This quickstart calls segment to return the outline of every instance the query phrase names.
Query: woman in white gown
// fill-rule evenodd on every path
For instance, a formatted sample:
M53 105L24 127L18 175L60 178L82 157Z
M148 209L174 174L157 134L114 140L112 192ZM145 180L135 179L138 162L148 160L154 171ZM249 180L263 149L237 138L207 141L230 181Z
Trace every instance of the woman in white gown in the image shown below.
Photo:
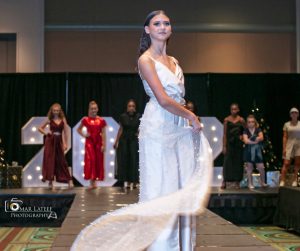
M196 239L194 215L201 212L204 208L207 201L211 176L212 157L211 150L207 141L200 131L201 125L196 115L184 108L184 79L182 71L176 59L167 55L166 50L167 42L171 34L171 26L170 21L163 11L154 11L147 16L140 44L140 56L138 62L138 66L145 90L150 98L141 120L139 140L140 166L140 202L113 212L99 218L81 232L73 244L72 250L128 250L133 251L137 250L158 251L190 251L194 250Z

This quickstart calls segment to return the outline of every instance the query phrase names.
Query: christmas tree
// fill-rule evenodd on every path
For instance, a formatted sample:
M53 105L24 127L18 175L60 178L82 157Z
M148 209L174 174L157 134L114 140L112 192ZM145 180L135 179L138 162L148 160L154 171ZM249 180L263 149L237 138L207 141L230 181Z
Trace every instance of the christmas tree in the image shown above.
M2 141L0 137L0 188L6 188L6 183L7 173L6 169L7 165L4 158L5 152L3 148L2 146L1 148L1 143Z
M263 146L263 150L264 164L267 172L268 171L273 171L280 170L281 166L281 164L275 154L273 148L271 140L269 134L270 128L268 124L267 124L263 115L263 114L258 107L254 104L253 108L252 108L251 112L255 117L262 131L264 136Z
M5 152L3 148L2 146L1 148L1 146L2 141L0 137L0 168L5 168L6 167L6 163L4 157Z

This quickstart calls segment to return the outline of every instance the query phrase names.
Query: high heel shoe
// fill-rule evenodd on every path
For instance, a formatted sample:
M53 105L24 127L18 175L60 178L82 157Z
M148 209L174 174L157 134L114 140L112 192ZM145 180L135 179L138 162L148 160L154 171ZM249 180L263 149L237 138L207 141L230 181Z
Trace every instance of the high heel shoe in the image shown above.
M264 188L268 188L269 186L269 185L265 183L261 183L261 187Z
M49 182L48 187L50 190L53 190L54 188L53 182Z

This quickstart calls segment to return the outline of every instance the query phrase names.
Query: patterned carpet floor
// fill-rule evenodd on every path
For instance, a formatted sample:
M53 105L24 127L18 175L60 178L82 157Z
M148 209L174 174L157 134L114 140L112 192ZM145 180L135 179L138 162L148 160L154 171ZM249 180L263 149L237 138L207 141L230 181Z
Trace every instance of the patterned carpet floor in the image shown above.
M279 250L286 251L300 251L300 235L294 232L287 231L283 228L282 228L275 226L250 226L248 227L242 227L242 229L261 240L271 245L275 248Z
M46 251L50 250L53 242L59 232L59 228L18 228L10 227L12 228L6 227L8 228L0 228L0 250L7 251Z
M53 242L59 232L59 228L15 228L0 228L0 250L7 251L49 251L51 248ZM251 226L247 227L242 227L243 230L263 241L269 244L275 248L279 250L290 251L300 251L300 235L293 232L289 232L282 228L274 226Z

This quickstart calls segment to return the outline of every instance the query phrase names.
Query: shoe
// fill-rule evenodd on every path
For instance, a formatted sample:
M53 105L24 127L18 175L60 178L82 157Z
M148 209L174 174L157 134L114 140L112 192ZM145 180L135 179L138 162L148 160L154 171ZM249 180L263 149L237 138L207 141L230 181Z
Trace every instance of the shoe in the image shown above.
M270 186L269 185L265 183L262 183L261 186L262 188L266 188Z
M90 186L86 189L89 191L96 189L97 189L97 186Z
M286 186L285 185L285 181L282 180L282 182L281 180L279 186L282 187Z
M48 186L50 190L53 190L54 188L53 182L49 182Z
M297 181L293 181L292 186L293 187L297 187L298 186Z
M249 184L248 187L250 189L254 189L255 187L251 184Z

